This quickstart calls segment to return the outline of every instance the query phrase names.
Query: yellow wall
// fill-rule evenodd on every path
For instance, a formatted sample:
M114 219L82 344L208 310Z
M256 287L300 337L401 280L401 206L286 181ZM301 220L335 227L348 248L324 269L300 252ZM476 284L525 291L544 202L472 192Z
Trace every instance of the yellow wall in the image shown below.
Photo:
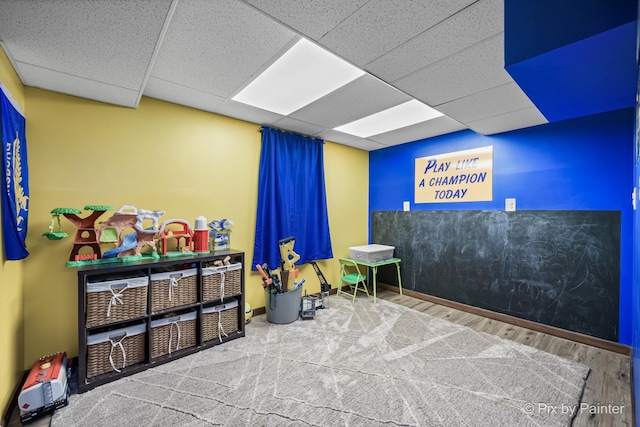
M7 261L5 256L3 234L0 226L0 417L8 404L12 394L23 373L24 343L23 314L23 269L24 261ZM24 93L24 88L3 50L0 47L0 81L8 89L12 96L20 105L23 111L25 110ZM0 211L0 224L2 216Z
M260 141L259 125L249 123L143 97L137 109L122 108L28 87L25 91L31 192L28 244L31 255L24 263L24 368L28 369L35 360L45 354L63 350L73 356L77 355L77 295L76 270L64 266L72 246L72 238L52 242L41 236L50 226L50 209L57 207L83 208L85 204L133 205L138 208L166 210L163 219L184 218L193 223L196 216L203 215L209 219L231 218L235 224L231 237L232 247L245 252L247 302L254 307L264 307L264 293L258 273L248 272L252 259L255 227ZM329 215L334 257L348 255L348 246L366 244L368 228L368 153L333 143L325 143L325 170ZM318 262L328 281L335 287L339 274L336 259ZM318 292L319 283L312 267L302 266L301 273L306 279L308 292ZM63 230L73 235L75 228L63 218Z

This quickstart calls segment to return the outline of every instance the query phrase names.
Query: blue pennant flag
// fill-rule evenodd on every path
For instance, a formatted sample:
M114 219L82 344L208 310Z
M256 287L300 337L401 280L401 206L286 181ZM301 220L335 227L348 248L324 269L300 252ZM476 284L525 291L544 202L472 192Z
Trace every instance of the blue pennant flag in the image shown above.
M0 85L0 101L1 121L0 125L2 138L2 189L1 194L2 222L6 260L20 260L26 258L29 254L26 248L26 242L29 202L29 192L25 118L12 102L12 100L5 87Z

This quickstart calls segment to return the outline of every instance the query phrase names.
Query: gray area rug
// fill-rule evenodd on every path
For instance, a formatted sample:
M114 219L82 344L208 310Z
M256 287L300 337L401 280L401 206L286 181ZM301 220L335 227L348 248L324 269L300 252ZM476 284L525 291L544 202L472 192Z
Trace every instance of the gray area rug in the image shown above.
M269 324L265 315L255 317L246 327L246 336L96 388L80 395L72 395L68 406L57 411L52 418L53 426L327 426L566 426L572 423L572 409L579 405L589 368L530 347L472 330L384 300L373 305L371 298L360 298L354 303L343 297L331 296L328 309L318 310L314 320L300 320L287 325Z

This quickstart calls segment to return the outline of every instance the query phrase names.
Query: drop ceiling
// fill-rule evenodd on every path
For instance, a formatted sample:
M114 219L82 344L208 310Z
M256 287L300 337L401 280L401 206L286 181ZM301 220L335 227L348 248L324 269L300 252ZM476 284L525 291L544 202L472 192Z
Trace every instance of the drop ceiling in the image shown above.
M0 5L0 43L25 85L136 109L142 95L267 126L293 131L369 151L466 129L486 135L547 123L546 119L504 69L504 0L321 0L100 0L1 0ZM233 97L300 39L306 38L365 71L363 76L286 116L233 101ZM360 138L333 130L335 127L411 100L416 99L440 111L444 116L367 138Z

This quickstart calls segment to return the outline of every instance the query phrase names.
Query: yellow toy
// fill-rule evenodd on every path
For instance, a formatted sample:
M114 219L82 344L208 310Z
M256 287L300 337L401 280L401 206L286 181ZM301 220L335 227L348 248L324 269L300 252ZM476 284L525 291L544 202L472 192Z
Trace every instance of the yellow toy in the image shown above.
M251 321L253 314L253 310L249 304L247 303L245 303L245 323L249 323Z
M290 289L293 289L293 286L289 286L289 284L295 284L294 279L298 277L298 271L295 267L295 262L299 260L300 256L292 250L296 241L294 237L289 237L279 241L279 247L281 255L281 266L282 288L282 292L286 292Z

